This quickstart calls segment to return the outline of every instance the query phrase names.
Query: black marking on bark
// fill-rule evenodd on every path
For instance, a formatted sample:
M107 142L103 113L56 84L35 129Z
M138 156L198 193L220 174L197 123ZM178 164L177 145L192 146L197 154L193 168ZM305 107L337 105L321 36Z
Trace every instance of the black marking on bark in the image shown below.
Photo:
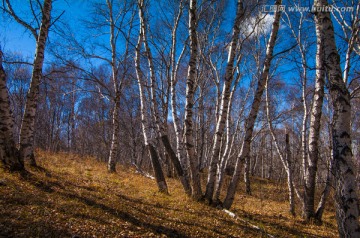
M345 130L344 132L341 133L340 138L346 138L344 137L349 138L350 138L349 132L348 134Z
M354 173L352 169L350 168L348 168L345 173L345 174L349 174L354 175Z
M344 155L345 156L350 154L351 156L351 152L352 153L350 148L348 147L350 146L343 146L345 147L341 150L340 155Z

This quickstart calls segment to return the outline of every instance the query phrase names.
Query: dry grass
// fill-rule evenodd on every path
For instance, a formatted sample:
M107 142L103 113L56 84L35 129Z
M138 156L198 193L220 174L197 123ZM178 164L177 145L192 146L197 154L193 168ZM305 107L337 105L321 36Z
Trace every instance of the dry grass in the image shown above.
M135 173L133 169L118 167L118 174L107 174L105 165L90 158L82 158L75 155L61 154L51 154L39 151L37 156L40 169L29 169L28 174L10 174L0 169L0 237L70 237L74 236L85 237L267 237L266 233L279 237L337 237L335 222L333 216L333 212L325 215L324 225L320 226L304 224L300 218L293 218L287 213L286 188L280 187L268 181L256 179L253 184L253 196L238 195L234 204L233 210L237 213L240 219L233 219L222 211L204 204L195 202L185 196L179 182L173 179L167 179L171 195L167 196L158 192L154 181ZM261 227L260 231L250 226L249 223Z

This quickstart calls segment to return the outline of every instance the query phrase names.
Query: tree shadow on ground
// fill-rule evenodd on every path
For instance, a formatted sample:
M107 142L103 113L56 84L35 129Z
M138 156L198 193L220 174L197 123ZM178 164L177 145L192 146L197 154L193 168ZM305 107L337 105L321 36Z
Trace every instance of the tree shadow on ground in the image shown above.
M251 214L245 211L241 211L242 216L246 218L250 223L256 224L260 224L271 227L277 230L292 236L301 237L320 238L324 237L320 235L315 235L305 231L301 230L299 230L298 226L293 228L286 225L283 225L288 221L288 217L280 216L276 217L268 215L262 214L257 215ZM279 221L274 221L275 217Z
M139 226L152 231L153 232L159 234L164 234L168 236L169 237L187 237L185 234L178 230L169 228L159 225L155 225L151 223L143 221L137 218L129 213L119 210L97 202L89 198L80 196L73 194L64 192L62 195L67 197L78 201L85 204L85 205L100 209L122 220L129 222L135 226Z

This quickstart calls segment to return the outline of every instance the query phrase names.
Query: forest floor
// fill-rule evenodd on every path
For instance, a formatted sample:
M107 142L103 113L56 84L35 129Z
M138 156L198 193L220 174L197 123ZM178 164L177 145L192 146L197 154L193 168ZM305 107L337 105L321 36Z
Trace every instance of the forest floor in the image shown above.
M252 179L253 196L244 195L243 190L239 191L231 211L238 216L234 218L223 211L192 200L186 197L177 179L167 179L170 195L165 195L157 192L155 181L135 173L135 169L118 166L118 172L114 174L107 173L105 164L90 158L84 158L63 153L57 154L51 154L39 151L36 156L40 168L29 168L27 174L9 173L0 168L0 237L272 237L337 237L337 232L333 205L328 205L328 210L324 215L324 222L321 226L313 224L305 224L299 215L295 218L288 214L287 192L286 185L278 185L270 181L257 178Z

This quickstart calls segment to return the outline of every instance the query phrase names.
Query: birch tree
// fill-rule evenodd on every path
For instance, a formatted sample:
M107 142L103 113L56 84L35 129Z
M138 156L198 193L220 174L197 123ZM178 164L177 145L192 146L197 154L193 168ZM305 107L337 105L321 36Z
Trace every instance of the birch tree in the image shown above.
M179 6L179 10L174 20L171 36L170 62L171 73L170 76L170 83L171 99L170 103L171 107L171 113L173 120L173 125L175 133L176 141L176 154L182 165L186 177L187 175L187 161L186 157L183 152L184 146L183 141L183 137L181 133L182 129L180 122L180 119L178 113L177 106L177 102L176 87L178 79L178 73L180 62L183 57L187 44L185 43L177 60L176 61L177 39L177 32L181 17L183 13L184 6L183 1L180 1Z
M266 90L265 94L266 108L266 114L267 122L269 130L274 142L276 149L287 175L287 181L289 197L289 211L294 217L295 215L295 194L293 178L293 172L291 162L291 155L289 141L289 135L286 131L285 134L285 153L281 151L272 123L272 119L270 114L270 110L271 106L270 107L269 92L269 77L266 81Z
M24 169L24 163L19 156L19 154L14 138L14 120L10 106L10 100L7 86L6 81L6 74L4 69L2 65L2 61L3 55L2 51L0 49L0 109L1 107L0 114L0 160L9 170L13 171L17 170L20 171Z
M19 142L20 146L20 152L21 160L29 159L31 165L36 165L34 154L34 126L39 94L39 86L41 82L45 50L49 29L51 25L51 20L52 0L44 0L43 5L39 6L41 10L41 21L39 26L34 27L19 17L12 7L10 0L5 0L3 3L3 10L13 18L21 25L31 32L36 41L36 46L35 57L33 63L33 68L30 86L27 96L24 114L22 119ZM34 15L35 18L38 17ZM39 29L39 32L36 30Z
M243 4L242 0L237 0L237 8L235 21L233 27L233 33L230 45L228 56L228 60L225 75L225 79L221 98L219 118L218 116L217 120L216 129L215 133L211 159L209 169L208 178L205 195L205 199L211 203L213 196L215 185L216 175L218 168L221 141L223 136L223 132L225 127L226 120L228 116L229 110L231 85L233 80L234 70L234 64L235 60L236 52L240 30L240 24L244 13Z
M281 11L276 11L274 17L274 21L272 25L272 30L267 45L266 56L263 69L260 78L259 78L256 90L249 114L246 120L245 125L245 133L244 140L241 146L241 149L239 153L236 161L235 170L228 188L226 196L223 205L225 208L229 209L233 203L236 191L240 177L241 169L241 163L250 156L250 147L253 134L254 125L256 120L261 101L267 78L269 74L272 58L280 23ZM274 5L278 6L281 5L282 0L276 0Z
M150 136L150 130L149 119L146 114L148 110L146 100L144 85L144 81L145 77L141 69L140 61L141 45L146 37L144 38L145 34L146 26L144 11L144 0L138 0L139 15L140 23L139 36L138 41L136 46L135 59L135 65L138 84L141 107L140 106L141 114L141 121L144 140L145 145L148 149L154 171L156 181L160 192L168 193L168 190L164 175L160 163L158 154L152 140ZM146 43L144 43L146 49Z
M192 191L192 195L195 200L200 200L202 197L201 180L200 182L199 164L196 153L195 148L194 132L193 121L193 116L194 96L196 88L195 85L196 72L198 55L198 47L196 27L197 25L197 0L190 0L189 7L189 27L190 49L190 56L187 76L186 83L186 100L185 107L184 134L184 139L186 151L190 167Z
M308 76L308 66L306 52L307 50L305 45L308 41L304 41L303 36L304 31L303 27L306 19L304 14L300 12L299 24L297 29L287 13L287 23L296 42L301 56L301 66L302 70L301 79L302 93L301 98L303 105L303 115L301 133L301 150L304 184L304 191L301 197L303 208L303 216L306 221L309 221L315 217L319 222L322 216L316 217L315 204L316 179L320 154L320 148L319 144L321 127L322 105L323 105L324 91L325 75L323 61L323 40L317 37L316 62L316 67L315 86L313 98L311 105L310 118L310 126L309 135L307 138L308 114L308 104L306 98L306 92ZM319 31L318 26L315 31Z
M359 202L357 193L356 174L354 163L352 160L351 143L351 132L350 125L351 113L350 94L343 79L340 63L340 58L335 41L334 28L329 12L320 10L329 5L327 0L317 0L314 2L315 14L315 18L317 29L317 38L323 40L324 48L324 54L323 63L325 67L333 109L332 133L335 187L336 191L335 197L336 205L336 218L340 237L360 237L359 214Z
M167 122L167 118L163 119L166 120L162 123L159 112L159 108L156 95L157 83L155 72L155 68L153 60L153 56L149 44L147 34L148 28L146 23L145 16L143 10L141 10L140 18L142 31L143 43L145 49L145 53L147 58L149 71L150 83L150 90L151 110L154 122L159 136L171 161L173 164L182 184L185 191L189 196L191 194L191 190L188 178L184 171L179 159L176 155L170 143L167 133L166 126ZM182 7L180 2L180 8Z
M324 92L325 74L323 61L324 55L324 43L322 38L318 37L317 39L316 60L316 68L315 89L310 117L310 127L308 147L309 150L308 157L305 157L304 165L304 174L305 178L304 191L304 203L303 214L304 218L308 221L312 218L315 218L315 213L314 209L315 201L315 193L316 179L317 167L320 153L319 148L320 130L323 100L324 96ZM316 32L318 36L321 30L317 24L316 26Z
M119 141L118 143L119 131L119 120L118 122L120 107L120 99L121 95L120 86L121 86L118 81L118 63L116 58L117 54L116 43L119 32L115 32L116 22L119 18L115 16L115 20L114 18L113 5L113 1L107 0L106 2L109 12L109 17L108 21L110 26L110 35L111 57L112 79L114 87L115 93L113 110L112 117L112 126L113 128L112 133L111 144L108 162L108 172L116 172L116 156L117 156Z
M171 72L169 77L170 82L171 100L170 98L171 111L173 120L173 124L175 132L176 142L176 154L174 154L173 149L170 150L170 143L168 137L162 136L162 140L164 144L165 148L169 148L168 152L182 183L186 193L191 194L192 193L189 179L188 175L187 164L187 159L184 153L183 137L181 133L182 128L180 124L180 119L178 115L177 105L176 86L178 79L178 72L181 59L183 58L186 47L186 41L176 61L177 39L177 32L181 17L183 15L184 5L183 1L180 1L179 5L179 9L177 13L174 17L174 21L173 26L171 33L170 65Z
M243 100L244 101L239 104L242 105L240 112L238 114L238 118L234 126L235 130L231 136L230 114L232 107L233 101L232 99L235 93L236 89L236 85L238 84L241 77L238 75L230 94L230 104L228 110L228 117L226 121L226 132L225 147L223 153L222 153L218 171L217 172L215 185L215 189L213 201L216 203L220 203L220 193L224 182L225 176L225 171L229 162L229 158L233 150L235 143L235 139L238 135L240 130L241 122L245 109L245 105L248 98L250 94L250 86Z
M101 98L105 98L110 101L111 113L111 136L108 151L107 166L108 172L116 172L116 164L119 156L120 144L121 140L120 133L120 122L121 98L123 98L123 90L126 79L128 77L130 69L133 65L129 59L132 45L130 39L134 29L133 23L136 14L135 3L129 0L116 1L112 0L94 1L91 6L91 12L89 17L82 19L86 31L81 40L77 39L78 35L72 33L69 28L64 33L66 45L62 42L58 42L55 49L57 58L63 60L67 64L74 64L65 56L70 53L81 57L87 64L74 66L76 68L84 74L87 80L94 84L94 88L98 88L97 92L92 92ZM110 83L106 82L100 77L95 76L93 64L104 63L109 67L111 72L109 73ZM68 51L62 53L62 48L68 44L72 46ZM108 37L108 41L104 41L104 37Z
M360 29L360 5L359 1L346 1L342 3L353 7L353 11L350 15L350 19L347 19L348 17L346 12L342 12L336 1L330 1L334 7L335 11L333 14L335 20L340 26L342 30L344 40L346 43L345 50L345 58L343 74L343 80L347 86L350 82L349 83L351 68L355 66L353 65L354 61L353 56L352 58L354 52L360 55L360 52L356 50L356 43L359 39Z
M112 121L112 134L109 157L108 162L108 172L116 172L116 162L118 153L120 124L119 126L120 101L122 90L122 86L127 68L127 60L129 52L129 39L132 28L133 15L127 16L129 11L131 14L132 5L126 1L122 4L124 4L123 9L116 13L114 9L114 0L107 0L106 3L108 10L108 17L107 21L109 25L110 38L111 58L109 62L111 66L112 76L111 74L114 90L113 104ZM119 61L118 58L117 43L119 35L123 30L118 29L123 25L128 25L128 31L125 35L126 39L124 54L124 58L123 62ZM124 72L119 76L120 65L123 65ZM125 23L124 21L129 21Z

